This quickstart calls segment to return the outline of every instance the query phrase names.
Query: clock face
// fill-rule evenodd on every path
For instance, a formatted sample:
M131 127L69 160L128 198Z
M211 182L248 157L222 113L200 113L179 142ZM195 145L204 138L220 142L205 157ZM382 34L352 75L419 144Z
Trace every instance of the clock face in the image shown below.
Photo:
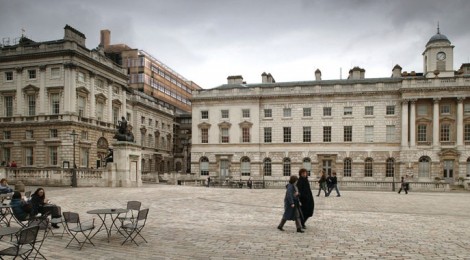
M443 52L438 52L437 55L437 59L440 60L444 60L446 58L446 54Z

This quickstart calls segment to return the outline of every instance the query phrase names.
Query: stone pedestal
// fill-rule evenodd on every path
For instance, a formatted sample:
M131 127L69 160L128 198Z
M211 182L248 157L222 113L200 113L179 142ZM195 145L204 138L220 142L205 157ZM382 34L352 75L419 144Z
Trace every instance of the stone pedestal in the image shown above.
M113 143L113 159L112 168L109 174L111 174L108 179L110 182L107 186L116 187L138 187L142 186L141 173L141 148L137 144L129 142L123 141L117 141Z

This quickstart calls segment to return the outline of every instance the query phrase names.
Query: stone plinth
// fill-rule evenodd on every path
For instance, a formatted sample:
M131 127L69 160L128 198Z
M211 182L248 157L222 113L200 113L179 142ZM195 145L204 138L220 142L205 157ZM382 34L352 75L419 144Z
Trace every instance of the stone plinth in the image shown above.
M117 141L113 143L113 162L111 165L111 171L107 172L112 176L108 176L108 186L113 187L138 187L142 186L141 173L141 148L137 144L129 142L123 141Z

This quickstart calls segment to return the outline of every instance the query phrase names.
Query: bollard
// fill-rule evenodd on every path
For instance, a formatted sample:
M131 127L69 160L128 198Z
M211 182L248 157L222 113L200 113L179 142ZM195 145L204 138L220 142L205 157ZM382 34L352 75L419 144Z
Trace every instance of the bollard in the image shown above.
M24 192L25 190L25 186L22 181L17 181L19 182L16 182L15 186L15 190L20 192Z

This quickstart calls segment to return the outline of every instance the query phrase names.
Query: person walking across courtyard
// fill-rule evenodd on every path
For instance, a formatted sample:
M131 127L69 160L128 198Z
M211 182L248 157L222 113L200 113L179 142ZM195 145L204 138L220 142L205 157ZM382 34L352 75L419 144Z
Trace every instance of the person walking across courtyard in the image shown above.
M322 169L320 180L319 178L318 184L319 182L319 187L317 196L320 196L321 191L323 190L325 194L325 196L327 195L326 184L326 176L324 171Z
M303 168L299 170L299 180L297 181L297 185L299 193L300 209L302 214L301 215L301 224L302 228L306 228L305 224L308 218L312 216L313 216L314 210L314 200L310 185L308 178L307 170Z
M408 184L406 180L405 181L405 177L401 177L401 184L400 188L398 192L399 195L403 189L407 195L408 193Z
M331 182L331 187L329 188L327 196L329 196L333 190L334 188L335 190L338 198L339 197L341 196L339 191L337 183L337 179L336 172L334 172L332 173Z
M286 192L284 200L284 213L280 223L277 228L282 231L284 231L283 227L287 220L291 220L295 221L297 232L302 233L304 232L301 227L301 222L299 208L299 198L298 200L299 193L296 188L296 183L299 177L292 175L289 180L289 182L286 186Z

